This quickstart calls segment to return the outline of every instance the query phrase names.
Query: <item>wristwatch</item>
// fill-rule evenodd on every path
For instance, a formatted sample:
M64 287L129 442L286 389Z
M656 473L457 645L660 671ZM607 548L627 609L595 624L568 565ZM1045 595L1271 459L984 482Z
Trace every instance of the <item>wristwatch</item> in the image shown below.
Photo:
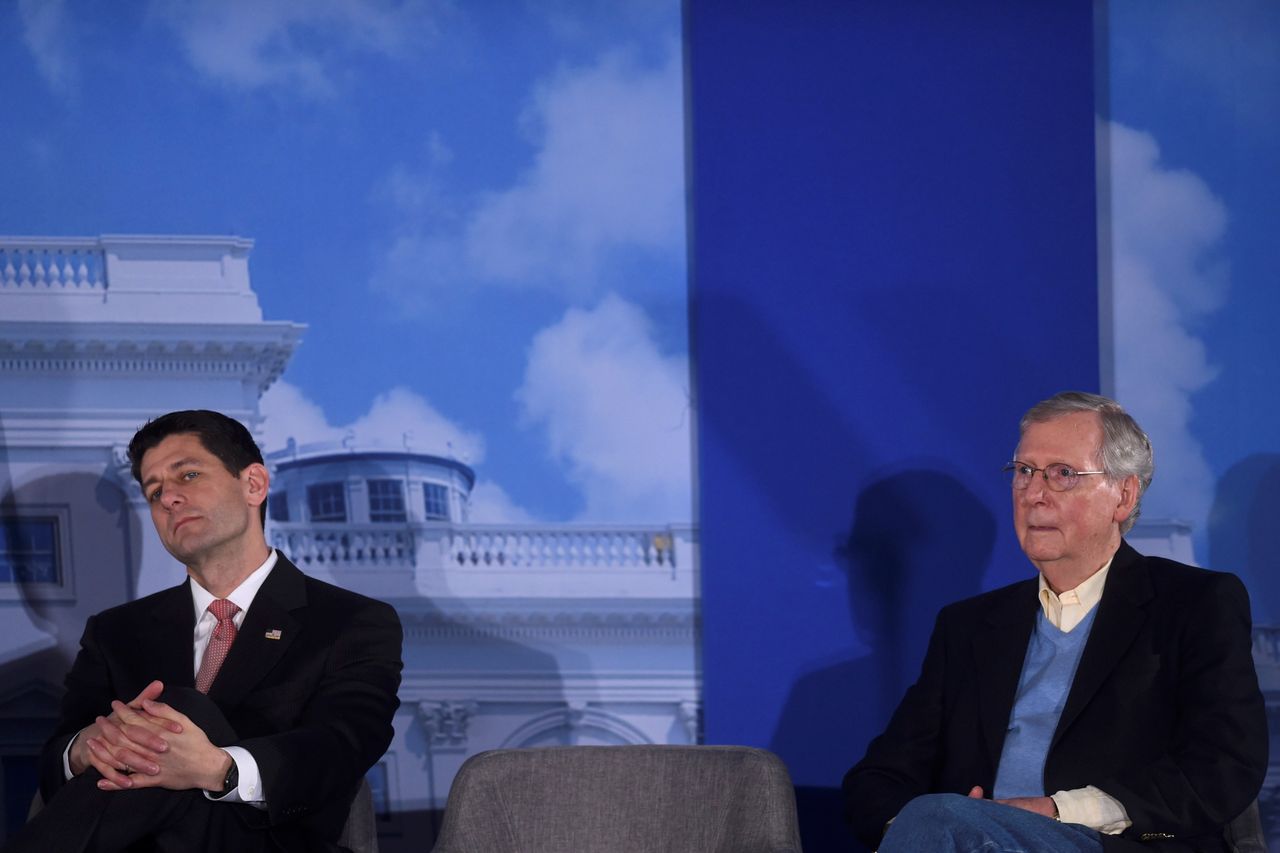
M233 757L230 764L223 781L223 788L217 796L219 798L227 796L238 786L238 767Z

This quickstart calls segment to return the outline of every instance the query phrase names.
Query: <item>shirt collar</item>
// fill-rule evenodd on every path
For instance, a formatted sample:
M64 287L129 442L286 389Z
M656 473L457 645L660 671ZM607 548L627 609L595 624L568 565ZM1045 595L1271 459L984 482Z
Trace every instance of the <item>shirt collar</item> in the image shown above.
M241 612L247 611L258 591L278 560L278 552L272 549L265 561L226 597L238 606ZM191 588L196 620L199 621L205 613L210 604L216 597L193 579L189 587Z
M1100 569L1072 590L1065 591L1060 595L1056 594L1048 585L1043 574L1039 574L1039 601L1046 618L1057 627L1062 627L1062 607L1072 605L1080 605L1082 610L1078 611L1081 617L1093 609L1100 600L1105 584L1105 580L1114 559L1114 554Z

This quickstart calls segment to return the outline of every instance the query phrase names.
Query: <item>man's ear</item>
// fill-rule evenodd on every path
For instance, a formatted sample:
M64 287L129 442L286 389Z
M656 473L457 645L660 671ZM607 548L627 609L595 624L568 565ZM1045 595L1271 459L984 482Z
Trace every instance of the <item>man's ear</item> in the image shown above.
M1140 494L1140 485L1137 475L1131 475L1120 480L1120 499L1112 519L1118 523L1122 523L1131 516L1137 505Z
M265 466L259 463L252 463L242 470L240 476L248 505L256 508L266 501L269 490L270 475Z

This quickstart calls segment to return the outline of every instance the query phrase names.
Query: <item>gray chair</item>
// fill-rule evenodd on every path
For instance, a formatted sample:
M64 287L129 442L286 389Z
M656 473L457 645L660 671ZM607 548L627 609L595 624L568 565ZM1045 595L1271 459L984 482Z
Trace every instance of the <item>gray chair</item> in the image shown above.
M361 783L352 802L348 816L337 844L355 853L378 853L377 821L371 789L367 778L362 778Z
M1245 811L1227 826L1224 834L1229 850L1233 853L1268 853L1268 848L1262 825L1258 803L1256 799Z
M798 853L801 849L792 783L783 762L769 751L745 747L643 745L496 750L475 755L463 763L449 793L442 829L433 853L645 853Z

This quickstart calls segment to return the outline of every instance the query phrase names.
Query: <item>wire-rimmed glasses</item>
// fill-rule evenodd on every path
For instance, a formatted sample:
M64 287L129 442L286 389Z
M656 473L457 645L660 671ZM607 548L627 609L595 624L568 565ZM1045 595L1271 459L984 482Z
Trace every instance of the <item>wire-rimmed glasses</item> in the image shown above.
M1015 460L1005 465L1002 470L1014 489L1023 490L1029 486L1037 472L1041 473L1050 489L1059 492L1069 491L1075 487L1082 476L1105 474L1105 471L1079 471L1064 463L1051 463L1043 468L1037 468L1026 463Z

